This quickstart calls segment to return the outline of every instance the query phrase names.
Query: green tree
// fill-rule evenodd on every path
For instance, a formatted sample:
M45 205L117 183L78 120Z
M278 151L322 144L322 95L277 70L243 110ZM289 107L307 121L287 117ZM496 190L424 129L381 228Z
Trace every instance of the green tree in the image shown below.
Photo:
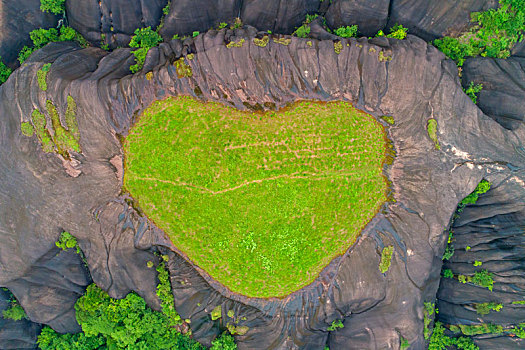
M148 52L151 48L156 46L162 42L162 37L156 32L151 29L151 27L144 28L139 28L135 30L134 35L131 39L129 46L137 49L132 52L135 57L136 63L130 67L131 72L135 73L142 69L145 61L146 56Z
M57 15L64 14L65 12L65 0L40 0L41 5L40 6L41 11L46 12L50 12Z

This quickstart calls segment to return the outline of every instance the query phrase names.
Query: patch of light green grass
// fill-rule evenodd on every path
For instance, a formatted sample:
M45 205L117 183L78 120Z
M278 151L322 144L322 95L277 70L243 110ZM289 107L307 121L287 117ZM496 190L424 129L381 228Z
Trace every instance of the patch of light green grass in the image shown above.
M310 284L333 258L345 252L386 200L387 184L382 172L386 148L383 128L374 118L355 109L348 103L339 102L329 103L301 102L278 112L259 114L243 112L214 103L202 103L186 97L156 102L145 111L124 142L126 165L125 186L145 213L170 236L173 243L195 263L232 291L253 297L281 297Z

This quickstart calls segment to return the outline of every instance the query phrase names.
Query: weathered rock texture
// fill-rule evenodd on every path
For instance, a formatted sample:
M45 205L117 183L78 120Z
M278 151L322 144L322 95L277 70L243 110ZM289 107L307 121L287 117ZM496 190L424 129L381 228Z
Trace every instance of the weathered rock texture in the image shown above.
M36 340L42 326L25 319L19 321L15 321L1 317L2 312L10 307L10 293L1 289L0 290L0 348L7 350L13 349L14 350L22 350L37 349Z
M462 284L456 279L442 279L438 295L439 320L447 324L460 324L473 325L482 323L491 323L509 327L525 321L525 305L513 304L511 302L525 300L525 268L523 263L525 240L525 194L523 190L525 183L525 172L517 171L510 174L500 183L496 183L490 191L480 197L476 204L467 206L451 228L454 233L453 243L455 252L451 259L444 264L444 268L451 269L455 274L472 275L483 268L492 273L495 284L493 290L469 284ZM525 340L507 335L483 335L474 337L476 343L483 349L516 349L525 347ZM477 314L474 304L491 302L501 303L504 307L498 312L493 311L486 315ZM479 268L473 265L474 261L483 262ZM525 150L521 151L525 157Z
M452 35L457 34L467 29L470 24L470 14L473 12L483 11L492 8L497 8L498 4L498 0L450 0L442 1L408 0L391 0L391 5L387 27L389 28L397 23L402 24L408 28L409 32L422 38L429 41L447 35Z
M221 22L232 24L237 16L244 23L262 30L269 30L274 33L291 34L302 24L308 14L316 14L325 15L328 26L333 29L343 26L358 24L361 35L373 36L380 30L389 28L398 23L408 28L410 33L417 35L426 40L432 40L443 35L456 33L467 28L470 24L470 13L497 7L498 0L455 0L439 1L417 0L286 0L183 0L171 1L169 13L164 16L162 11L168 0L147 1L143 0L67 0L67 13L70 25L77 30L93 44L98 46L103 42L114 48L127 45L136 28L151 26L154 29L161 24L161 18L165 16L159 33L168 41L176 34L182 36L191 35L196 31L204 32L212 28L217 28Z
M521 126L525 120L525 110L523 101L525 100L525 58L516 57L512 57L508 59L498 59L478 57L467 59L464 65L462 82L465 89L472 82L475 84L482 84L483 88L479 94L478 105L484 112L495 120L504 127L510 130L513 130Z
M162 10L168 2L167 0L66 0L66 10L69 24L78 31L88 40L93 43L98 45L103 41L112 48L119 46L125 46L130 42L130 37L136 29L150 26L154 29L159 25L162 14Z
M151 248L171 249L169 264L177 309L183 318L190 318L195 337L208 345L227 320L211 321L209 313L218 305L244 318L238 324L251 327L245 336L236 336L240 349L320 349L326 344L332 349L397 349L403 336L417 349L424 348L422 302L434 300L439 283L442 255L448 235L446 229L458 202L474 189L482 177L497 183L511 176L511 169L524 169L525 158L521 152L525 133L523 125L510 132L482 113L462 91L456 66L433 47L413 35L402 41L391 39L343 39L341 53L335 53L333 40L322 41L292 38L289 45L278 44L273 36L265 48L253 44L256 29L212 31L184 41L171 41L149 51L143 71L130 76L128 66L134 62L129 49L119 49L109 54L94 48L82 49L72 44L50 44L34 56L0 88L0 203L0 219L1 263L0 285L10 285L31 275L51 250L60 232L65 229L78 237L94 281L116 298L134 289L156 308L155 271L147 268L147 260L156 261ZM125 135L136 116L154 100L177 95L190 95L205 100L219 101L241 108L282 107L296 99L345 100L376 116L392 115L396 124L387 131L397 155L385 172L392 182L393 198L367 227L355 245L329 265L314 283L282 299L252 299L231 293L181 256L157 228L128 204L130 200L122 192L122 151L117 135ZM43 153L35 137L29 138L20 134L20 122L27 121L34 107L44 112L45 100L50 98L63 113L67 94L77 101L82 151L67 162L55 154ZM396 247L391 266L386 274L379 273L380 250L387 244ZM193 52L194 59L186 58L194 76L179 79L173 60ZM39 275L50 301L65 295L43 270ZM52 62L46 93L39 90L35 73L45 62ZM15 292L30 315L38 315L43 305L30 298L23 298L22 288ZM436 119L441 150L436 150L426 131L428 119ZM55 325L76 328L61 311L48 315ZM326 331L335 319L343 319L345 327L335 332ZM246 39L242 47L226 48L226 40ZM72 167L82 173L72 178L65 170ZM525 192L525 186L518 184L516 194ZM76 292L70 294L68 303L73 304ZM85 284L74 282L73 292ZM71 274L69 281L77 281L80 276ZM147 79L145 72L153 72L153 79Z
M26 0L22 1L4 0L0 0L0 56L5 63L14 68L17 64L18 53L24 45L32 44L28 33L34 29L43 28L55 27L57 23L57 19L55 15L43 13L40 9L40 0Z

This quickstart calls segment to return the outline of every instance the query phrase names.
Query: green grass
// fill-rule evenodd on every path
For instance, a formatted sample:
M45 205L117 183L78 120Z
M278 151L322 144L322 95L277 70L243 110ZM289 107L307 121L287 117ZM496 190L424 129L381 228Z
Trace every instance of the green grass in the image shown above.
M202 103L186 97L156 102L146 110L125 140L125 186L145 214L169 235L173 243L195 263L232 291L253 297L281 297L310 284L333 258L345 252L386 200L387 184L382 172L386 148L383 127L373 118L342 102L327 103L301 102L279 112L260 114L243 112L214 103Z

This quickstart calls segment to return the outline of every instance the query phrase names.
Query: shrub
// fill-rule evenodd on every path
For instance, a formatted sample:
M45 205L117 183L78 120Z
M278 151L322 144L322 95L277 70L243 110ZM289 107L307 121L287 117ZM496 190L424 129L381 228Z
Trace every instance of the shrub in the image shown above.
M40 0L40 7L41 11L46 12L50 12L57 15L64 14L65 12L65 0Z
M492 9L482 12L475 12L471 14L471 18L474 25L471 29L463 33L457 38L446 37L434 40L434 45L444 53L448 57L454 60L460 66L462 66L466 57L479 55L489 57L505 58L510 56L510 49L519 41L523 40L523 30L525 30L525 3L521 0L499 0L500 6L498 9Z
M169 0L166 6L164 7L162 11L164 15L168 15L170 10L171 2L171 0Z
M338 36L345 38L356 37L357 35L358 30L358 26L357 25L353 25L351 26L345 26L335 29L334 33Z
M484 85L480 84L474 85L474 82L470 82L469 86L465 89L464 90L464 91L471 99L475 105L477 102L477 94L482 90L483 86Z
M406 339L402 337L400 337L400 350L405 350L409 349L410 345L410 344L407 339Z
M192 33L192 37L196 37L201 33L199 31L195 31Z
M448 244L443 255L443 256L442 260L450 260L450 259L453 255L455 251L455 249L453 245L452 244Z
M27 318L26 314L24 310L16 300L12 301L10 306L8 309L4 310L2 314L4 319L10 319L16 321L23 320L21 319Z
M385 37L392 38L401 40L405 38L406 38L408 30L408 29L399 24L397 24L390 28L389 34ZM376 35L376 37L386 36L385 35L385 33L381 30L380 29Z
M449 269L444 269L443 272L443 277L446 278L452 278L454 277L454 273Z
M156 270L158 273L159 284L157 286L157 295L161 301L161 305L163 314L169 319L170 326L174 326L182 324L182 321L180 316L176 311L174 302L174 298L172 292L171 284L169 278L169 274L166 268L164 261L161 261L157 267Z
M237 345L235 344L234 339L231 335L226 332L223 332L219 337L212 341L212 346L209 350L235 350L237 349Z
M492 276L493 275L486 270L484 269L480 271L477 271L471 278L469 275L468 281L476 285L487 288L491 291L492 291L494 282Z
M145 61L146 56L150 48L157 46L162 41L162 37L156 32L151 29L151 27L144 28L139 28L135 30L134 35L131 39L129 46L137 49L133 51L133 54L137 63L134 65L130 66L131 73L135 73L142 69Z
M394 247L392 246L388 246L383 248L381 255L380 263L379 265L379 269L381 273L386 273L388 270L390 266L393 252L394 251Z
M342 321L338 319L333 321L332 321L331 325L326 329L329 331L335 331L335 330L344 328L344 325Z
M424 302L424 337L427 341L429 339L432 333L432 330L430 329L430 325L432 321L432 315L438 311L435 308L435 304L430 302Z
M387 37L401 40L405 38L406 38L408 29L399 24L395 24L390 30L390 32L387 36Z
M227 27L229 25L225 22L221 22L220 24L219 22L218 28L219 30Z
M478 267L482 265L482 262L480 261L476 261L478 260L474 261L473 266Z
M307 38L309 35L311 30L309 25L308 24L304 24L298 28L292 33L298 37L303 38Z
M82 328L82 333L74 334L59 334L48 327L44 328L38 338L38 344L42 350L80 350L109 348L110 349L173 349L204 350L205 348L195 341L177 331L176 325L181 323L173 316L176 311L169 306L174 302L170 291L171 304L164 297L169 285L169 277L164 269L164 263L161 263L157 269L160 282L157 288L161 298L162 312L158 312L151 310L140 296L132 292L122 299L114 299L94 284L89 285L85 294L75 303L76 317ZM237 349L230 336L224 335L215 341L217 345L211 348L232 350Z
M12 72L11 68L7 67L2 60L1 56L0 59L0 85L4 83L8 79Z
M477 313L481 315L486 315L490 313L490 311L494 311L499 312L503 307L503 305L499 303L491 302L487 302L489 303L483 303L475 304L475 308Z
M21 65L35 50L39 49L52 42L70 41L74 41L83 47L87 47L89 44L81 35L72 28L66 26L62 26L59 31L55 28L43 29L42 28L34 30L30 32L30 37L33 43L33 47L24 46L18 55L18 59Z
M469 204L475 204L479 198L479 195L482 194L486 193L490 188L491 187L491 183L485 180L482 180L477 186L475 190L461 201L458 206L458 212L461 212L466 205Z
M56 246L64 251L74 248L76 249L77 255L81 253L80 247L78 245L77 239L69 233L64 231L61 234L58 241L55 244Z
M429 344L428 350L444 350L448 349L452 346L454 346L459 350L479 350L479 347L476 346L470 338L464 337L452 338L444 334L445 328L442 323L438 321L435 324Z

